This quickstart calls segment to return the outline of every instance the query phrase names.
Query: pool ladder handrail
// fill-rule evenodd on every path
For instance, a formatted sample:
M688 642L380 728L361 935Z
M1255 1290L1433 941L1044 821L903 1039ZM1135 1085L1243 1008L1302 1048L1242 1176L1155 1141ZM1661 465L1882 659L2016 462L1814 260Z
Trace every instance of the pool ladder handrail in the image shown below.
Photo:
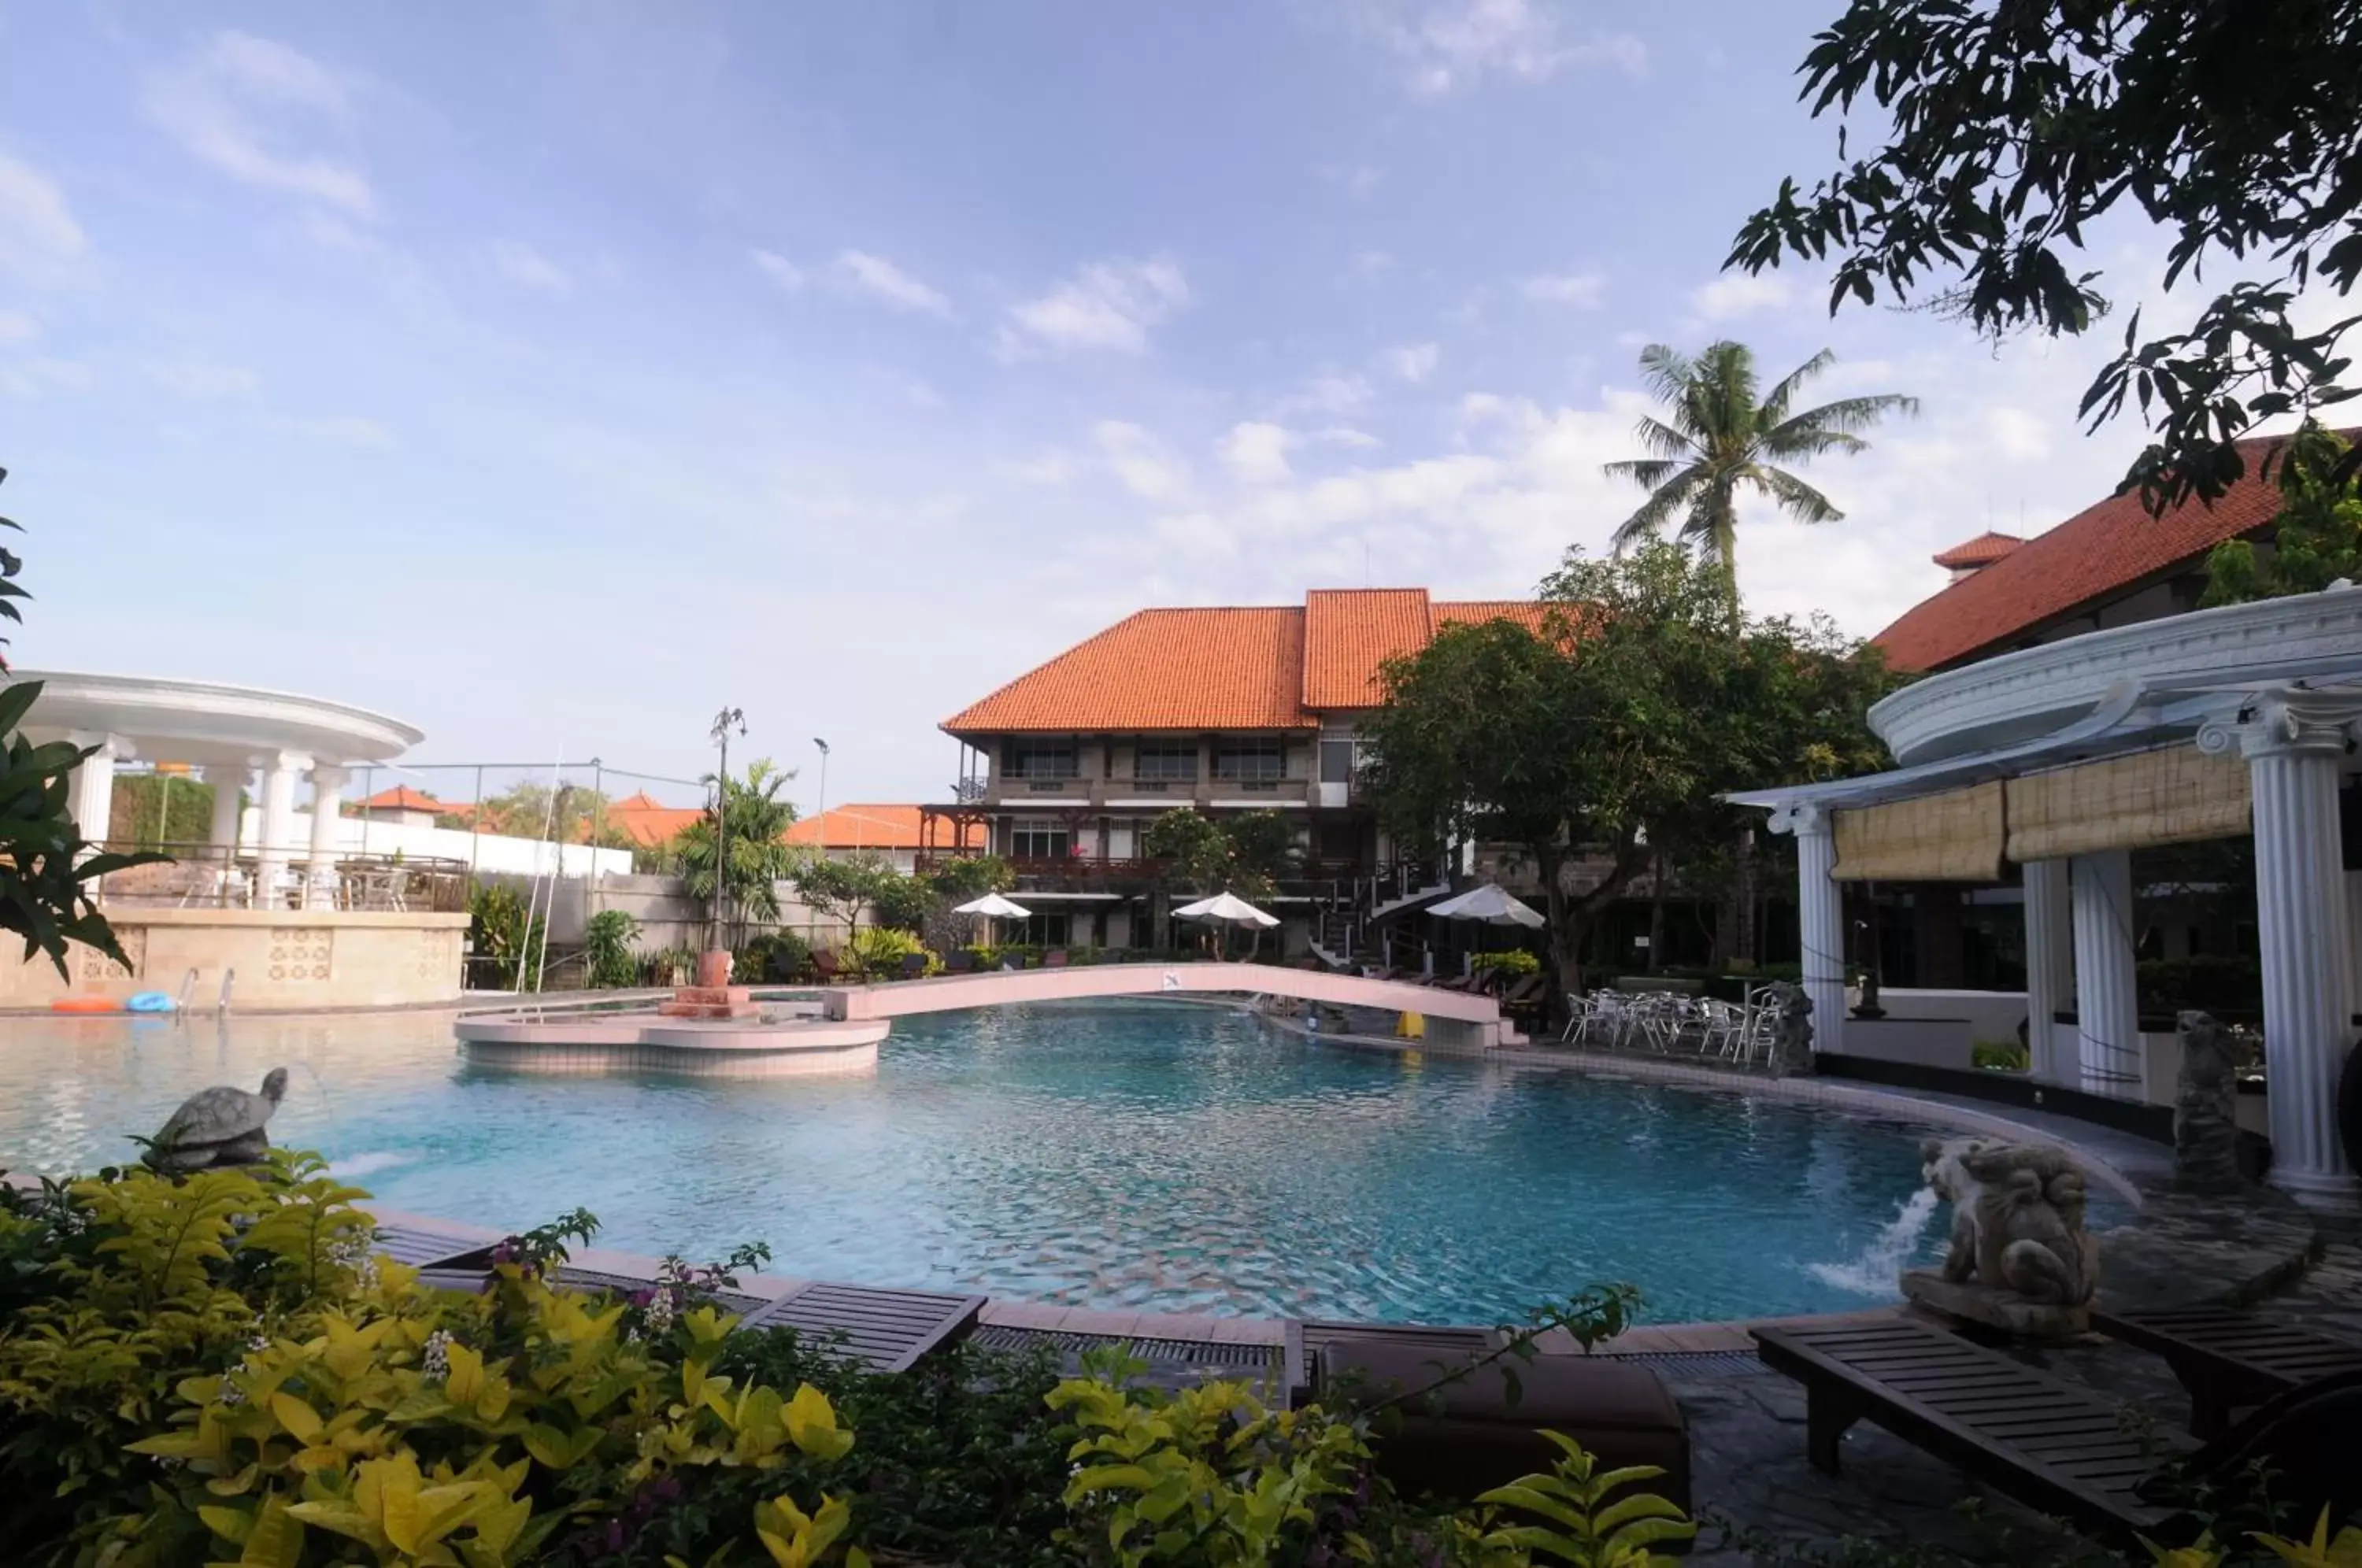
M226 1014L229 1011L235 977L235 968L225 968L217 1003L216 1012Z

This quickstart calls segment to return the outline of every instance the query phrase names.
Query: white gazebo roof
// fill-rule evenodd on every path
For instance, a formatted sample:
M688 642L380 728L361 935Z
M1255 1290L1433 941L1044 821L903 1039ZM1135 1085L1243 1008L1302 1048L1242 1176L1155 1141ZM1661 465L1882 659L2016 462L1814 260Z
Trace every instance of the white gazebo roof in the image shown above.
M2189 740L2208 725L2230 723L2263 691L2329 692L2362 690L2362 591L2346 587L2181 614L2070 637L1924 678L1874 704L1868 721L1903 766L1871 776L1746 791L1726 797L1737 804L1779 809L1798 806L1859 808Z
M13 673L13 681L39 680L45 688L28 716L27 732L39 741L76 734L117 736L127 742L130 755L151 760L241 764L260 754L296 753L327 764L384 762L423 740L423 731L393 718L348 704L286 692L210 682L23 668Z

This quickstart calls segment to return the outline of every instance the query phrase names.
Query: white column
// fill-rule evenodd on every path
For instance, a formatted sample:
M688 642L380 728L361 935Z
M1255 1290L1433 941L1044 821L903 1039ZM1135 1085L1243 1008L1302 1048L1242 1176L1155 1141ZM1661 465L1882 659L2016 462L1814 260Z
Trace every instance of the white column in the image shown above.
M226 867L234 862L241 826L241 797L248 776L248 767L243 761L234 764L206 764L205 780L215 790L209 840L220 863Z
M2081 1083L2081 1062L2074 1054L2058 1049L2055 1016L2073 1005L2072 931L2067 863L2056 859L2025 863L2022 869L2028 1023L2027 1030L2031 1076L2046 1082L2074 1088Z
M94 845L104 845L110 835L115 763L132 755L131 745L122 737L105 733L72 732L67 738L79 748L97 748L73 770L70 794L71 810L81 837Z
M292 844L293 792L297 775L308 767L312 760L303 754L284 751L269 755L264 762L260 834L258 849L257 903L282 908L288 901L286 889L280 884L290 864Z
M1772 831L1795 834L1799 869L1798 895L1804 988L1813 1004L1814 1047L1816 1051L1841 1052L1846 1013L1842 886L1831 878L1836 861L1832 812L1817 804L1798 801L1780 808L1771 818Z
M2351 941L2342 861L2337 786L2341 762L2359 711L2355 703L2296 690L2259 695L2233 723L2205 726L2198 736L2202 751L2221 752L2235 739L2250 768L2274 1183L2303 1201L2349 1209L2362 1203L2362 1195L2341 1147L2336 1122L2337 1088L2352 1041Z
M2074 856L2070 864L2081 1088L2087 1093L2120 1099L2138 1098L2143 1085L2143 1061L2138 1035L2132 883L2128 850L2113 850Z
M315 763L310 771L313 788L306 900L307 908L334 908L338 889L337 867L341 791L348 778L348 770L338 766Z

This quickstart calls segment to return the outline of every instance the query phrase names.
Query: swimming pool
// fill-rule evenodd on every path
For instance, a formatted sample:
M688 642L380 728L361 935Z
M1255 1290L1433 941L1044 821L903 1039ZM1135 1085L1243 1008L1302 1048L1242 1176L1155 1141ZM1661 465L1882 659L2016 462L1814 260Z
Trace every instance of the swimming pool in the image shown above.
M782 1273L1141 1310L1492 1323L1596 1281L1628 1280L1643 1288L1650 1320L1670 1321L1857 1308L1890 1295L1893 1258L1932 1256L1935 1237L1887 1233L1917 1184L1917 1129L1716 1093L1308 1043L1241 1010L1151 1001L1048 1005L899 1020L873 1074L760 1080L512 1077L469 1067L456 1056L447 1014L214 1020L0 1020L0 1165L58 1172L137 1157L126 1134L151 1132L186 1094L213 1082L254 1087L273 1065L292 1071L274 1140L319 1150L391 1208L518 1229L579 1204L602 1220L600 1245L702 1258L761 1239Z

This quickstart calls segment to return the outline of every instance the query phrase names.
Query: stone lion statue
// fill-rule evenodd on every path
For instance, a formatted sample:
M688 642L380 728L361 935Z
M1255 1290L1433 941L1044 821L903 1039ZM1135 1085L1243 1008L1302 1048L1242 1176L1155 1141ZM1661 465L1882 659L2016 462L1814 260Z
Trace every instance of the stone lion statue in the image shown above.
M1948 1141L1928 1139L1923 1145L1923 1174L1931 1189L1953 1205L1954 1221L1950 1245L1940 1272L1946 1281L2012 1292L2028 1301L2072 1308L2086 1305L2097 1289L2097 1245L2084 1230L2085 1178L2068 1154L2055 1148L1965 1137Z
M1776 1077L1813 1070L1813 1002L1802 985L1776 981L1765 988L1764 1004L1772 1012L1774 1022L1769 1066Z

